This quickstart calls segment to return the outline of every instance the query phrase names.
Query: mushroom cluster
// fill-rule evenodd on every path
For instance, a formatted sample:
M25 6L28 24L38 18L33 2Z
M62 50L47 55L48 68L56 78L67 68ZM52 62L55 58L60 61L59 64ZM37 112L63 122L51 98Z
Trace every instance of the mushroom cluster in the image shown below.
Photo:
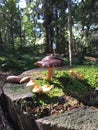
M50 91L53 87L53 85L44 85L42 86L37 84L36 81L31 79L27 84L26 86L30 88L30 92L31 91L34 93L46 93Z
M7 82L16 83L22 83L20 84L24 83L28 83L26 85L30 90L31 91L34 93L44 93L44 94L50 91L53 87L53 85L48 85L46 84L42 86L37 84L37 82L36 81L31 79L31 78L27 76L22 78L19 76L11 75L13 76L8 76L6 79Z
M50 81L54 74L55 68L56 67L60 67L65 66L64 60L62 60L62 59L52 55L48 55L50 56L47 56L40 61L39 61L34 64L40 67L47 68L48 68L48 72L46 80L47 79L49 81Z
M21 78L23 77L17 76L9 76L8 78L7 76L7 80L8 82L17 83L26 83L27 81L27 85L26 86L31 88L31 91L34 93L46 93L50 91L53 87L53 85L42 85L44 86L39 85L33 80L29 77L28 76ZM46 80L50 81L54 74L55 68L56 67L61 67L65 66L64 60L62 60L62 59L58 57L53 55L48 55L50 56L47 56L40 61L37 61L35 64L40 67L46 68L48 69L48 73L46 79Z
M30 77L26 76L22 78L22 77L18 75L19 76L13 75L11 75L7 77L6 80L7 81L13 83L25 83L30 81Z

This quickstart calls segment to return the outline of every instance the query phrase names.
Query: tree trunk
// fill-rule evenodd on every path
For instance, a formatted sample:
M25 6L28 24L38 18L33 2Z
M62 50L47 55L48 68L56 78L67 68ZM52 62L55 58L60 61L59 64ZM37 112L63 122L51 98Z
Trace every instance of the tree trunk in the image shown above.
M53 13L52 15L53 11L51 11L52 9L52 1L48 0L48 2L44 1L44 11L45 9L44 13L45 17L44 25L46 37L46 46L45 53L52 53L52 49L53 35L53 29L51 23L52 23L52 19Z
M71 0L68 0L68 32L69 46L69 63L71 67L72 65L72 49L71 51L72 43L72 20L71 7Z

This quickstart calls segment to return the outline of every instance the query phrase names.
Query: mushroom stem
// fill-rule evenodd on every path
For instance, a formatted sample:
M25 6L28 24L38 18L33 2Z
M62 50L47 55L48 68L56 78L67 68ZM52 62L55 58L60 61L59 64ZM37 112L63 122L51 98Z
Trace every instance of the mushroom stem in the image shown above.
M54 72L55 68L53 67L49 67L48 70L47 78L46 78L49 82L54 74Z

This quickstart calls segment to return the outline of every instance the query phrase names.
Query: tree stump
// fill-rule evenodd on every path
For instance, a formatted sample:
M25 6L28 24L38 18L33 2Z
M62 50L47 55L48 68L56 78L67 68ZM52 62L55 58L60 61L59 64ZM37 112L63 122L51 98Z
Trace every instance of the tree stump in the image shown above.
M18 125L19 129L22 130L35 130L35 129L37 130L37 128L36 124L34 120L30 118L30 115L22 114L24 113L20 110L18 105L17 104L18 100L23 99L27 97L32 97L33 93L32 95L32 92L30 92L29 88L26 87L26 84L21 84L9 83L5 83L5 85L3 87L3 93L5 97L5 99L7 103L7 107L9 115L15 124Z
M30 112L29 114L24 114L17 104L18 101L26 98L32 98L33 96L33 94L30 89L32 88L28 88L26 85L26 83L21 84L19 83L20 84L16 83L18 84L14 83L6 82L3 86L3 94L2 94L4 98L3 105L4 103L4 108L5 106L9 114L9 117L10 115L12 121L17 125L18 125L19 129L20 130L36 130L34 129L38 130L35 120L31 118ZM43 69L37 68L39 69L34 69L27 71L26 71L19 75L19 76L23 77L28 76L32 78L30 79L36 79L39 75L40 77L40 72L41 72L46 69L41 68Z

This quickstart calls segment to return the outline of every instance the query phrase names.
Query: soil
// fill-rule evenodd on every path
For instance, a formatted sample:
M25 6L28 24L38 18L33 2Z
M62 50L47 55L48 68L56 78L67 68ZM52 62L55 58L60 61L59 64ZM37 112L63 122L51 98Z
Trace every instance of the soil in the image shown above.
M28 116L31 115L29 116L33 119L38 119L48 116L52 115L56 115L64 113L64 112L79 108L84 106L83 103L80 102L76 99L70 96L62 96L58 97L58 98L56 103L53 103L45 105L40 104L37 98L34 100L38 101L36 103L32 102L32 98L28 98L22 99L21 100L17 102L17 106L18 105L20 109L23 113L24 114ZM20 105L21 104L23 105Z

